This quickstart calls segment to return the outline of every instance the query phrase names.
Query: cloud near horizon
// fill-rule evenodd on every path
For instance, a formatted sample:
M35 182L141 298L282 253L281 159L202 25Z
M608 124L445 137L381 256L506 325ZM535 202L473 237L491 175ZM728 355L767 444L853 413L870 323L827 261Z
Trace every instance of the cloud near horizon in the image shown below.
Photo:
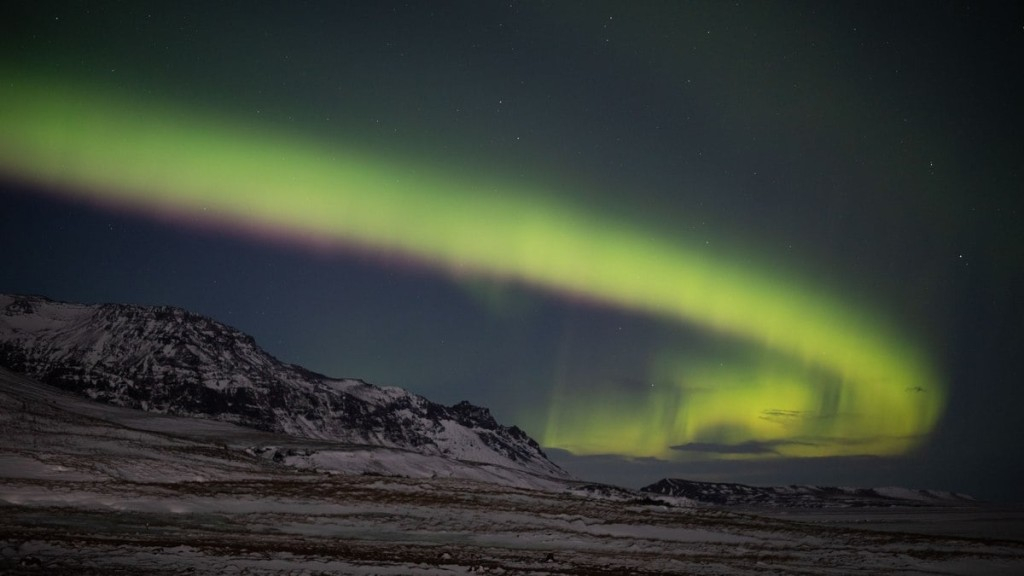
M779 440L761 441L752 440L732 444L728 443L700 442L691 442L669 447L673 450L684 452L692 452L716 454L779 454L778 447L791 445L806 446L816 446L816 443L787 440Z

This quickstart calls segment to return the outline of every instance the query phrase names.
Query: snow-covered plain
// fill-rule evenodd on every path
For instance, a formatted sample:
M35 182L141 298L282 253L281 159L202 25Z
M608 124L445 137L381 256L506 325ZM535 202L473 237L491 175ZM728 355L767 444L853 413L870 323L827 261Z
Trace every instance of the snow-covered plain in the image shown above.
M1024 574L1024 540L1019 532L962 536L957 522L978 522L979 513L1020 522L1019 513L967 509L911 510L913 523L889 510L902 524L875 524L885 512L874 510L859 523L856 511L744 513L677 500L653 500L639 493L562 480L515 482L498 468L453 461L451 478L438 474L439 467L416 464L426 456L387 449L328 444L249 430L229 423L157 415L92 403L0 370L0 574L844 574ZM407 462L404 476L372 475L374 460L391 473ZM341 474L346 467L361 474Z

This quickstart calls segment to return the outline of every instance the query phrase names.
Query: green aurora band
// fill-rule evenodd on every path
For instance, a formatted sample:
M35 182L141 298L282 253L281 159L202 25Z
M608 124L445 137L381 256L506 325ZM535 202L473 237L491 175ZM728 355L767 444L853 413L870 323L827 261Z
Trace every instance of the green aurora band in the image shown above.
M840 302L810 285L691 249L675 238L662 237L610 215L584 210L550 193L368 156L339 145L153 101L141 102L111 89L8 73L0 89L0 173L90 200L143 211L208 219L253 230L405 258L458 275L514 281L664 319L707 327L760 351L759 360L726 364L665 353L651 368L651 379L668 383L639 392L593 389L575 394L556 381L540 436L543 444L580 453L670 458L681 454L671 446L770 446L751 455L814 456L853 454L897 455L914 447L930 433L945 405L944 387L923 350L866 310ZM722 452L727 457L744 457L743 450Z

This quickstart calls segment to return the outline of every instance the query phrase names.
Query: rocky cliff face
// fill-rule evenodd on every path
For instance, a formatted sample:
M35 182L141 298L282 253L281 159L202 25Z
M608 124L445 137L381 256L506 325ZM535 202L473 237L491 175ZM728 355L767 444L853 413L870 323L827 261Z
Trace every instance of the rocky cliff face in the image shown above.
M380 387L355 379L333 379L278 360L260 349L251 337L211 319L176 308L121 305L86 305L55 302L41 297L0 295L0 365L38 380L106 403L149 411L223 420L262 430L331 441L408 449L427 455L506 466L535 474L565 478L569 475L548 460L536 442L518 428L499 425L488 410L465 402L446 407L398 388Z

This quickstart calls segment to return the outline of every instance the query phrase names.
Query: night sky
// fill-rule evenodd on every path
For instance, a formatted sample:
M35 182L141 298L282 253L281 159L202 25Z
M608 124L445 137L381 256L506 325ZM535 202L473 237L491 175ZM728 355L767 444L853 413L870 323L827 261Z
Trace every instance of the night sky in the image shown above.
M638 487L668 476L761 484L900 485L961 491L986 499L1023 501L1024 227L1018 222L1024 208L1024 8L1017 2L369 2L16 2L0 16L0 291L39 294L60 300L181 306L251 333L273 356L323 373L399 386L446 404L468 399L536 437L554 460L582 478Z

